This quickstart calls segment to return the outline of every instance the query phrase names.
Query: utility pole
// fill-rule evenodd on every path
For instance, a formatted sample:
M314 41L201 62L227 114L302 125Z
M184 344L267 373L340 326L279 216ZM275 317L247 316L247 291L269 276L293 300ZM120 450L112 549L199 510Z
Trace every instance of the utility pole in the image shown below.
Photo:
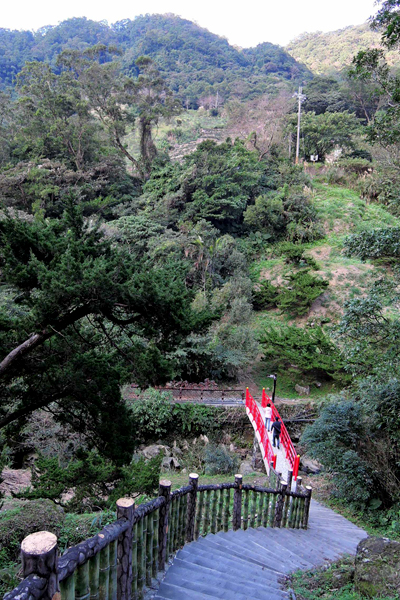
M297 97L298 101L298 114L297 129L296 152L296 156L295 163L298 164L299 160L300 135L301 112L301 106L302 102L306 99L306 97L302 92L302 88L303 87L299 86L298 92L294 94L294 97Z

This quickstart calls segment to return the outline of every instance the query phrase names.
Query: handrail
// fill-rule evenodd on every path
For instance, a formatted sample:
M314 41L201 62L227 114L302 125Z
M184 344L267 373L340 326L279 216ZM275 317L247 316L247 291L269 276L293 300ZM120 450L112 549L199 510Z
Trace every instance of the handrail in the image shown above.
M300 491L289 491L287 482L281 481L276 489L243 483L241 474L235 475L235 482L227 483L198 485L198 474L189 475L189 485L171 493L171 481L160 480L159 497L137 507L131 498L122 498L117 501L117 519L96 535L67 550L65 554L58 559L57 537L45 531L32 534L23 541L21 547L24 580L13 590L4 596L4 600L47 600L61 594L61 600L72 600L91 597L100 600L137 600L143 597L143 588L151 584L158 571L164 569L166 560L185 544L209 533L263 526L270 527L307 528L312 490L300 487ZM248 402L254 410L255 401L248 394ZM32 536L36 542L27 542Z
M246 390L246 399L245 404L250 414L255 425L256 432L257 432L260 439L259 440L263 450L263 458L266 463L267 469L269 473L269 466L272 461L274 468L276 467L276 456L274 452L267 432L265 427L265 423L257 404L251 395L248 388Z
M265 391L263 387L262 394L262 401L261 403L262 407L266 407L268 403L271 405L272 413L271 422L273 422L277 416L281 424L280 442L285 450L286 458L288 461L293 472L293 479L297 481L300 461L300 455L298 455L285 425L275 405Z

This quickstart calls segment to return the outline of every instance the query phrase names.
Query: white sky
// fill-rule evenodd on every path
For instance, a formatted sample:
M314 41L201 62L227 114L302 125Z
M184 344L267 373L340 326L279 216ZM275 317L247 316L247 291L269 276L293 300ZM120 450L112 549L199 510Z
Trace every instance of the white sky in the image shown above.
M0 15L0 28L35 30L46 25L55 25L68 18L85 16L96 21L105 20L111 23L127 18L133 19L136 15L148 13L172 13L196 22L214 33L227 38L231 44L247 47L251 47L265 41L281 45L285 45L303 32L332 31L351 25L364 23L377 10L374 0L282 0L212 0L147 0L126 2L119 0L50 0L3 0Z

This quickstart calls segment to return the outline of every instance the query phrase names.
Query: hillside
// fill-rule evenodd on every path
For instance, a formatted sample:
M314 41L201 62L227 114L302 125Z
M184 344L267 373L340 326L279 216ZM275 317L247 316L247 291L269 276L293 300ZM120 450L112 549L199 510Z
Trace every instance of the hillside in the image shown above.
M312 304L306 315L288 319L288 315L273 308L265 311L257 312L254 325L259 335L271 327L279 329L289 322L303 328L322 324L329 330L340 321L344 311L345 303L356 298L366 297L375 279L389 274L390 270L369 260L364 261L344 254L344 239L351 233L358 233L381 227L399 227L400 221L381 206L364 201L355 191L346 188L328 184L321 178L316 178L311 194L319 217L323 224L325 236L320 240L306 246L305 255L313 258L316 262L316 275L329 282L329 286ZM280 285L292 271L293 266L279 251L279 245L271 247L270 251L251 265L252 279L258 282L269 280L274 285ZM296 398L295 383L299 383L299 374L296 368L279 372L280 394L290 398ZM262 363L255 366L253 376L258 385L269 385L269 380L264 378L272 366L267 363L264 367ZM336 382L324 382L319 389L312 385L310 391L312 397L322 397L335 388ZM301 385L309 385L312 381L305 377Z
M354 55L359 51L372 47L381 47L380 40L380 34L371 30L368 23L361 25L347 27L343 29L326 33L320 32L304 33L289 43L285 49L295 60L305 65L315 74L334 74L350 64ZM398 54L394 52L388 52L387 57L389 64L395 65L399 63Z
M48 62L55 67L58 54L66 49L84 49L98 43L118 46L122 51L122 64L127 73L136 74L135 62L139 56L146 55L152 58L170 87L188 107L196 108L204 102L204 97L218 94L221 102L233 96L242 99L249 99L263 93L283 81L291 85L311 76L307 68L300 64L279 46L267 43L242 51L230 45L227 40L189 21L173 15L141 15L133 20L126 19L111 25L82 18L72 18L57 25L41 28L37 32L0 30L0 86L5 87L13 84L16 76L27 59Z

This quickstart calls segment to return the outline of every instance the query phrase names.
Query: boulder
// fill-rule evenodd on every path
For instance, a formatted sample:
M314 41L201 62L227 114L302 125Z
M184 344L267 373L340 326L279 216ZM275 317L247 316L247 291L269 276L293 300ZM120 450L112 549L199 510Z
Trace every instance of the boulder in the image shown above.
M295 386L296 393L297 392L302 395L307 395L307 397L310 393L310 386L308 386L304 387L297 384Z
M387 538L368 537L359 543L355 559L355 567L354 582L356 590L362 595L368 598L374 598L384 596L393 596L400 593L400 543L391 540Z
M171 452L169 447L161 444L155 444L145 447L141 450L141 454L147 459L149 459L153 458L157 456L162 452L166 456L170 456Z
M171 460L171 464L173 468L177 470L181 468L181 466L177 458L176 457L172 457Z
M322 469L322 465L316 460L311 459L306 456L302 456L301 459L300 465L300 469L304 472L308 474L316 474L320 473Z
M239 469L239 473L243 475L247 475L253 473L254 471L250 461L243 461L240 465Z
M177 470L181 468L181 466L178 460L174 457L168 456L170 457L165 456L162 461L162 468L167 469L173 469Z
M5 494L7 496L11 496L13 492L17 493L22 491L31 486L31 469L20 469L16 470L7 468L4 468L2 472L1 476L3 480L0 486L0 492Z

